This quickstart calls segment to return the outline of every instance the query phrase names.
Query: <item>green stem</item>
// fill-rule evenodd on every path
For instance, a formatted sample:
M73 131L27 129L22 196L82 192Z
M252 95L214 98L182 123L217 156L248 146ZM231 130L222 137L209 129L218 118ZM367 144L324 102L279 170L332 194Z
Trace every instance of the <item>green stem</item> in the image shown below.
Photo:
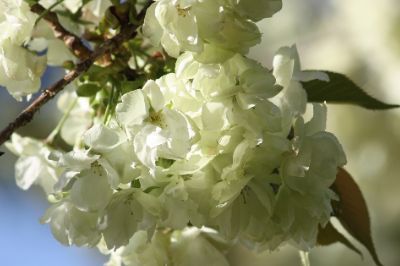
M148 53L139 49L137 50L132 50L135 52L147 57L153 57Z
M73 101L70 105L65 113L57 125L54 129L48 136L45 141L45 142L49 144L53 142L55 137L59 134L61 130L69 116L72 110L75 106L77 102L78 98L77 98L73 100Z
M132 53L134 54L132 55L134 60L132 61L134 61L135 69L136 70L138 70L138 64L137 57L136 53Z
M41 14L39 16L36 20L35 23L36 26L37 24L37 23L53 9L63 2L65 1L63 0L59 0L53 4L48 8Z
M111 91L110 98L109 96L108 102L104 116L104 120L103 121L104 125L107 125L109 120L110 115L111 117L112 108L113 110L112 106L114 101L113 101L115 90L115 85L113 84Z
M309 257L309 252L303 251L300 250L299 253L302 264L302 266L311 266L310 260Z

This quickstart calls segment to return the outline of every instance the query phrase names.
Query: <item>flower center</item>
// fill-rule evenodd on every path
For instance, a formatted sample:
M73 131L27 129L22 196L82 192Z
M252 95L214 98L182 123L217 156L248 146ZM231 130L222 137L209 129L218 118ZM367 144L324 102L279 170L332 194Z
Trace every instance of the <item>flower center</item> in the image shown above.
M189 11L190 11L191 7L181 8L179 3L178 5L177 3L176 8L179 16L184 17L186 17L187 16Z
M163 116L162 111L157 112L155 111L150 111L149 118L149 122L155 125L161 127L159 128L165 129L167 126L166 122L165 124L164 114Z

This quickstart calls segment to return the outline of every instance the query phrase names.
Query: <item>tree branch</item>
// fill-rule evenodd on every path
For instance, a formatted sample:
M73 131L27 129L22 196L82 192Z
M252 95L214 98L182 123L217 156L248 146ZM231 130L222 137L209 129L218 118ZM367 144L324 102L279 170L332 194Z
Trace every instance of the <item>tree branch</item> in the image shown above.
M119 47L123 42L136 37L138 25L130 24L122 26L119 34L106 41L89 55L86 59L77 64L76 68L67 74L61 79L51 86L43 91L41 95L36 98L31 104L18 115L16 119L0 132L0 145L7 141L15 130L29 123L44 104L53 98L69 84L82 74L86 72L93 64L98 59L104 55L113 51ZM147 9L153 1L149 0L137 17L137 21L142 21L145 15Z
M35 4L30 7L32 12L36 13L40 16L43 15L43 19L45 19L50 25L54 33L55 37L64 42L65 44L71 51L75 56L81 60L83 60L89 57L92 51L87 47L84 44L80 38L76 35L70 32L63 27L59 21L57 14L44 8L41 4Z

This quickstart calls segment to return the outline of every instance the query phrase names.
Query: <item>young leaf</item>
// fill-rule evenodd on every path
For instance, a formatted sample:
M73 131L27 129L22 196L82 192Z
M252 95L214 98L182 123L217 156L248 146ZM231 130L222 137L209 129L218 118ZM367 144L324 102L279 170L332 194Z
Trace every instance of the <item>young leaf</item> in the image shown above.
M341 243L358 254L362 257L362 255L361 251L354 246L350 241L333 226L331 222L330 222L324 227L319 227L318 235L317 238L317 242L319 245L326 246L336 243Z
M339 168L336 180L332 187L332 188L339 196L339 202L333 202L333 206L335 210L335 215L339 220L345 229L356 239L365 246L370 253L377 266L382 266L374 246L371 234L369 213L368 212L367 206L361 191L354 180L347 171L342 168Z
M76 91L78 96L83 97L91 97L95 95L99 90L101 90L100 86L97 83L91 82L87 83L85 83L79 86Z
M24 1L30 5L36 4L40 1L38 0L26 0Z
M400 107L400 105L388 104L378 100L369 95L347 77L345 75L331 72L324 71L329 77L330 81L328 82L320 80L313 80L305 82L302 82L303 87L307 92L309 102L320 102L350 104L361 106L367 109L378 110L390 109Z

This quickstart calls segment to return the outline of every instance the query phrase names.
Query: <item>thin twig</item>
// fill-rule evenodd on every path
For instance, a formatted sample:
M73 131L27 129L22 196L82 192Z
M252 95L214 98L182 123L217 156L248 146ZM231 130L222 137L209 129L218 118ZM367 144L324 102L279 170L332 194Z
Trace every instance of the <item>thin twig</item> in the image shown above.
M96 60L105 54L113 51L119 47L124 41L134 38L137 34L137 29L139 25L129 24L121 27L120 33L105 42L94 51L84 60L77 64L76 68L67 74L61 79L51 86L43 91L41 95L36 98L31 104L18 115L16 119L0 132L0 145L7 141L15 130L29 123L44 104L53 98L69 84L82 74L86 72L93 64ZM146 5L137 17L137 21L142 21L145 15L146 10L153 1L148 1Z
M43 17L50 25L54 33L55 37L63 41L65 44L71 51L75 56L81 60L88 58L92 51L84 45L83 41L76 35L65 29L61 24L58 18L56 13L46 9L42 5L38 4L31 5L31 11Z

